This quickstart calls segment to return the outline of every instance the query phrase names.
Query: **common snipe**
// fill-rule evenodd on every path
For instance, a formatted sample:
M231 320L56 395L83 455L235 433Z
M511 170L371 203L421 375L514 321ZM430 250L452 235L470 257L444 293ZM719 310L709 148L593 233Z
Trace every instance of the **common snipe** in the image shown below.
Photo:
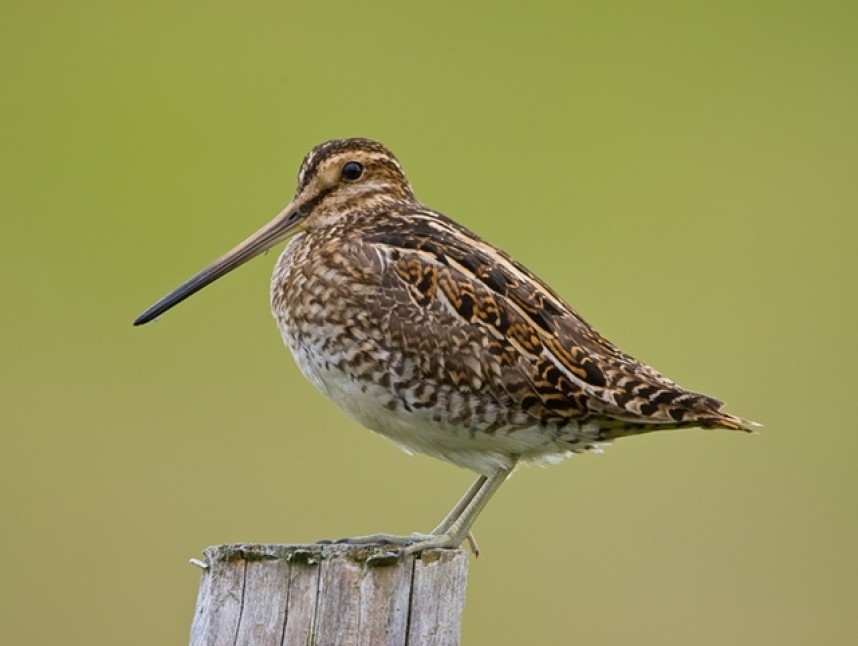
M479 472L480 477L431 534L365 537L405 546L405 552L460 545L481 510L519 462L553 461L576 452L594 450L616 438L663 429L695 427L747 430L754 424L720 411L721 401L683 389L652 368L623 353L592 328L550 288L511 257L417 200L397 159L381 144L365 139L332 140L313 149L301 163L294 200L268 224L152 306L134 324L146 323L233 269L287 238L293 237L275 266L272 283L272 308L283 337L305 377L355 419L409 451L422 452Z

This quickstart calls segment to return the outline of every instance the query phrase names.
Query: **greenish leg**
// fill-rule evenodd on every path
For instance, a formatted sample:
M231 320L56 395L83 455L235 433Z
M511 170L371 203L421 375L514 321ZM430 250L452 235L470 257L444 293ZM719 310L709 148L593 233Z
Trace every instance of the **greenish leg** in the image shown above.
M480 476L471 486L460 500L456 504L454 507L441 522L432 532L433 535L446 533L459 517L477 494L488 479L488 476Z
M409 545L404 550L404 554L411 554L434 548L457 548L468 535L473 524L490 499L512 472L512 467L507 469L499 469L493 474L485 479L476 490L463 507L459 514L454 514L456 507L447 517L442 525L448 521L452 516L456 516L443 533L437 533ZM468 498L471 491L464 497Z
M380 543L404 547L403 553L412 554L435 548L456 548L467 538L476 552L475 542L470 534L471 527L490 499L512 472L515 464L510 467L496 470L491 476L480 476L434 530L431 534L415 533L407 536L380 534L348 538L338 542L354 544L365 544Z

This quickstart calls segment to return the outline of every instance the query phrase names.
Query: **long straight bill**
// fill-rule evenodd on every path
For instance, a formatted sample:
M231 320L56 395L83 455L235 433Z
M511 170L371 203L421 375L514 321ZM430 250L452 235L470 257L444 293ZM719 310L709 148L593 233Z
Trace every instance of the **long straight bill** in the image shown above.
M271 221L256 232L151 306L134 321L135 327L144 324L159 316L224 275L294 234L303 219L299 209L291 204Z

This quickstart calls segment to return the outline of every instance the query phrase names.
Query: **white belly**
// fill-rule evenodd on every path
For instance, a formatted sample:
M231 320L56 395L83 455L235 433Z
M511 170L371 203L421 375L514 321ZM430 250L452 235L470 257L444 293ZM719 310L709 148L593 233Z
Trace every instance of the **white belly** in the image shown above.
M501 468L508 468L517 462L555 463L585 448L579 447L571 448L568 442L547 440L545 428L501 428L488 433L434 419L432 409L408 410L402 406L396 393L376 383L357 381L351 376L336 368L331 358L323 356L313 349L302 345L284 329L283 337L303 375L351 417L367 428L388 438L408 453L423 453L487 475ZM596 429L580 428L576 434L588 435Z

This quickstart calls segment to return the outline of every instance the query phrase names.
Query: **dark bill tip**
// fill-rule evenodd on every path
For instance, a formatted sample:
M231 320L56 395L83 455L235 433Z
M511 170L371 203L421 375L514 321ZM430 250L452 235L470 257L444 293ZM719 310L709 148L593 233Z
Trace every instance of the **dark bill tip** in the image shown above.
M183 301L219 278L290 236L300 223L303 216L301 212L291 204L266 225L177 288L155 303L134 320L133 326L144 325Z

